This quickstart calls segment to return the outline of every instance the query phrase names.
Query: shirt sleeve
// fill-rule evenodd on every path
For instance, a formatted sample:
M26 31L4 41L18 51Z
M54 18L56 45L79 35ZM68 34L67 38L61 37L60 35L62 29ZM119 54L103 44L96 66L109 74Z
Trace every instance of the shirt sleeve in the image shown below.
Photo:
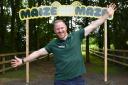
M81 41L85 36L84 35L84 29L81 29L77 31L77 37L78 35Z
M52 41L50 41L44 48L46 49L48 53L52 53Z

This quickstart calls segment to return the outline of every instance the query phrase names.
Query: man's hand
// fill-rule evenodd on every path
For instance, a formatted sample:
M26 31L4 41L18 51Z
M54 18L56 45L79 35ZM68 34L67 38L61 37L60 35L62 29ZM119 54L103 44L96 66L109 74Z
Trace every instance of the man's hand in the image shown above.
M115 4L111 3L110 5L107 5L107 12L109 16L112 16L116 10L117 9Z
M86 27L84 28L85 32L84 36L85 34L85 37L99 26L104 23L107 18L114 15L114 13L116 10L116 5L112 3L111 4L107 6L107 11L103 16L98 19L94 21L92 22L94 23L92 23Z
M11 62L11 66L14 67L20 66L23 62L22 63L22 59L15 56L15 59L12 59Z

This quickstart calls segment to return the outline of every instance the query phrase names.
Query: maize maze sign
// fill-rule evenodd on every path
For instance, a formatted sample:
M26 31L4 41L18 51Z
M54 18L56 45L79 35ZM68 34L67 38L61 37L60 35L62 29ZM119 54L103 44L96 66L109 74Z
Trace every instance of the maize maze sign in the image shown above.
M85 6L80 3L81 2L76 1L74 2L70 5L62 5L58 2L56 1L52 3L51 6L44 6L42 5L38 7L36 7L21 9L19 12L19 16L21 20L31 19L40 18L47 17L56 16L54 17L59 16L72 16L87 17L91 17L98 18L105 14L107 8L103 7L91 6ZM114 17L112 16L109 18L108 19L110 20Z

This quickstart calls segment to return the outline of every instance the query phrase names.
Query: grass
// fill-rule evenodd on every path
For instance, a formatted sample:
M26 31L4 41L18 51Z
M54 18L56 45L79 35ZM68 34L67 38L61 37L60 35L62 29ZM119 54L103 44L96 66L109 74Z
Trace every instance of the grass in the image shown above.
M5 72L5 74L0 73L2 74L0 74L0 79L7 79L5 78L14 79L25 79L26 75L26 69L25 65L20 67L19 67L15 69L15 68L11 70ZM30 74L31 79L36 77L39 71L36 72L32 70L35 68L31 68L31 65L29 70L30 70L29 76Z
M104 60L95 56L90 56L91 63L89 64L87 64L87 72L90 72L100 74L98 73L104 74ZM127 73L128 69L126 67L122 66L119 65L111 62L108 62L108 74L113 75L122 74L123 73Z
M95 59L95 57L91 57L91 63L89 64L87 64L87 70L88 72L99 73L103 73L104 68L103 67L103 62L100 60Z
M1 78L11 78L9 79L18 78L24 78L25 74L25 71L24 67L25 69L24 65L23 67L15 69L13 69L9 71L6 71L3 75L1 72L0 77Z

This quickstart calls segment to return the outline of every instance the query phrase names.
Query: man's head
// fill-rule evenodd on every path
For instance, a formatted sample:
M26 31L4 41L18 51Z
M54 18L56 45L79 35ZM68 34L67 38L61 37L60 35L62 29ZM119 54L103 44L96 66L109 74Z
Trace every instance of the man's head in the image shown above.
M56 20L54 23L54 31L58 37L58 38L63 39L65 39L66 38L68 34L67 31L67 27L64 21L62 20Z

